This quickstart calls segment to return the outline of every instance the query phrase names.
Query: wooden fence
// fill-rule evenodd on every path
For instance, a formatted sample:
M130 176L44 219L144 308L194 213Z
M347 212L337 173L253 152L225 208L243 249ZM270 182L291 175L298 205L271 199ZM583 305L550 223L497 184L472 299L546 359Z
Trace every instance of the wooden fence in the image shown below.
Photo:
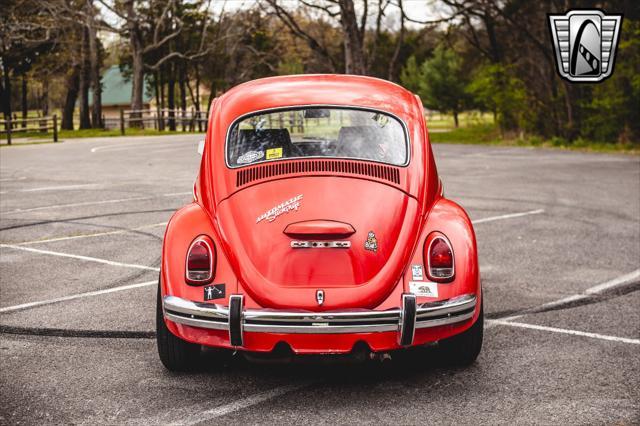
M206 130L207 122L206 112L200 111L196 111L192 108L191 110L167 109L125 110L120 110L120 114L119 118L103 118L105 128L119 128L122 135L126 135L126 128L132 128L153 129L162 131L170 129L194 132L195 131L202 132Z
M51 115L53 116L33 118L12 118L10 117L6 120L0 120L0 125L5 129L1 132L7 134L7 142L10 146L12 143L12 135L25 132L40 132L47 133L52 130L52 137L54 142L58 142L58 125L57 114Z

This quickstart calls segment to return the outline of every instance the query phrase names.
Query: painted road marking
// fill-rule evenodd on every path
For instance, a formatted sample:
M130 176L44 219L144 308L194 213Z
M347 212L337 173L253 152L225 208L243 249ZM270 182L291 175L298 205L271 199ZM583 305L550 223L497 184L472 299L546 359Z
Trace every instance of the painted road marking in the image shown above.
M193 192L178 192L176 193L168 193L162 194L162 196L167 197L178 196L180 195L193 194Z
M571 295L527 310L527 312L520 314L503 318L499 320L488 320L486 328L490 328L498 323L497 321L504 325L503 323L510 323L514 320L521 318L529 314L538 312L550 308L561 306L585 299L603 292L610 289L627 284L632 281L640 278L640 268L630 273L621 276L606 282L589 288L582 294Z
M558 300L546 303L535 309L544 309L551 308L568 304L577 301L588 298L588 296L583 294L577 294L562 298Z
M160 417L144 423L157 424L167 423L175 425L192 425L210 421L215 419L270 400L283 395L311 385L307 382L302 384L288 385L279 387L262 392L237 400L233 402L209 409L205 409L211 405L211 401L193 407L189 407L189 413L194 413L172 421L168 421Z
M34 188L0 192L0 194L14 193L31 192L51 191L80 189L82 188L102 186L101 184L97 184L80 184L72 185L54 186Z
M577 294L568 296L555 301L549 302L542 305L536 309L542 309L560 306L577 301L589 298L590 296L597 295L603 292L629 283L640 278L640 269L636 269L635 271L618 277L611 280L589 288L585 290L582 294Z
M487 320L491 324L500 325L528 329L573 335L584 337L593 338L602 340L620 342L624 343L640 345L640 339L634 339L600 334L567 329L558 328L511 321L499 320Z
M152 141L140 142L125 144L103 145L95 147L90 150L91 153L95 153L101 151L110 151L115 152L129 149L138 147L151 145L156 146L175 145L180 143L189 144L194 143L194 141L177 141L174 140L170 141Z
M66 296L57 298L33 302L1 308L0 309L0 313L11 312L39 306L77 299L87 297L100 295L110 293L155 285L159 282L155 280L146 282L121 286L107 289L94 291Z
M515 218L524 216L544 213L545 209L536 209L538 210L533 210L519 213L515 213L502 215L490 217L474 220L472 222L473 224L477 224L495 221L506 219Z
M105 264L113 266L127 267L131 268L155 271L159 271L159 268L142 265L125 263L113 261L97 258L52 251L38 249L8 244L0 244L0 247L10 248L18 250L22 250L42 254L49 255L72 258L87 261Z
M19 209L1 212L0 214L4 215L8 214L29 212L50 209L70 207L74 207L106 204L127 202L134 201L150 200L153 199L158 198L158 196L147 196L145 197L136 197L120 199L93 201L74 203L53 205L24 209ZM161 195L161 197L165 197L181 195L191 195L193 192L187 192L168 194Z
M630 273L598 285L590 288L585 291L585 295L586 294L590 295L599 294L605 291L625 284L632 281L640 278L640 269L636 269L636 270Z
M46 239L28 241L24 242L14 243L12 244L21 246L34 244L54 242L70 240L84 238L95 237L128 233L139 230L162 226L166 226L168 222L162 222L129 229L96 233L88 234L83 234L71 236L58 237Z

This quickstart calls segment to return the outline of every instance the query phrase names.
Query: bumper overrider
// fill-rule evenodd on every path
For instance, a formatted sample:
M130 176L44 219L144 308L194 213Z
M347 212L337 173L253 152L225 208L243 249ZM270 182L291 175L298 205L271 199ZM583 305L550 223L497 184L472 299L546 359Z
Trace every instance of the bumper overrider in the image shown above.
M242 295L230 295L229 306L194 302L173 296L164 296L163 301L164 317L175 323L201 328L228 331L231 346L243 347L243 332L290 334L343 334L383 332L397 331L399 345L407 346L413 343L415 330L420 329L460 323L473 318L478 299L475 294L467 294L441 301L430 302L417 305L415 294L403 294L401 307L382 311L358 309L321 312L315 312L296 310L244 309L244 299Z

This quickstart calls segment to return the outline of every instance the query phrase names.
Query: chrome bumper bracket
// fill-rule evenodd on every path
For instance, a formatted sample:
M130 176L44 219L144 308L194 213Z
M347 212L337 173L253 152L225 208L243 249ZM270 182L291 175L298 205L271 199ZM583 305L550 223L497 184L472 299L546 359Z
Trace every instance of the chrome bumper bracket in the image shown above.
M243 346L243 295L231 295L229 298L229 337L231 345L239 347Z
M416 296L413 294L402 294L402 308L400 312L399 329L399 344L403 346L408 346L412 344L414 339L416 320Z

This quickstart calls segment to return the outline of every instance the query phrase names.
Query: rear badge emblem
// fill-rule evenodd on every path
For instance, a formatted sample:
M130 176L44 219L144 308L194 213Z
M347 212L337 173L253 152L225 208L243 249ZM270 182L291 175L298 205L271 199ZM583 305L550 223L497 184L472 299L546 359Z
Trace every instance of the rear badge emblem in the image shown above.
M268 222L272 222L279 216L292 210L298 211L300 207L301 203L300 202L304 195L300 194L288 200L283 202L266 212L259 216L256 220L256 224L266 219Z
M364 249L376 252L378 247L378 243L374 232L373 231L369 231L367 239L364 245Z
M293 248L351 248L351 241L291 241L290 245Z
M204 300L207 301L226 297L225 296L225 284L213 284L215 285L205 286L204 289Z
M317 290L316 293L316 298L318 305L322 305L323 304L325 295L323 290Z

